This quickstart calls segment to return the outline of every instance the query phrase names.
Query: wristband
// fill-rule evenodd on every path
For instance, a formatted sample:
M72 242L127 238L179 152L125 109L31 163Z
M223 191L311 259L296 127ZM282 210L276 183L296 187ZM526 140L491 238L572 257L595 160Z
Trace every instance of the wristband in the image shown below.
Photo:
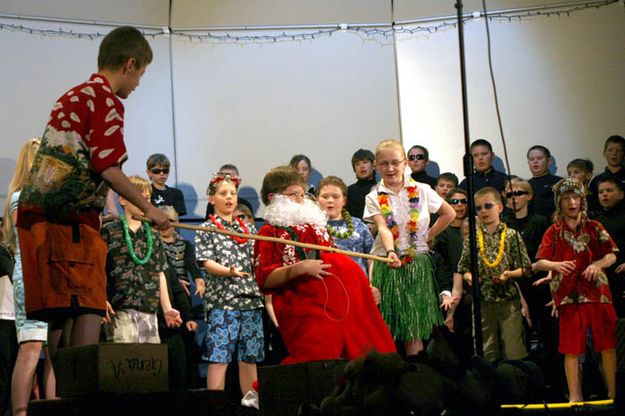
M393 249L388 249L390 250L386 250L386 254L387 256L391 253L393 253L397 255L397 252Z

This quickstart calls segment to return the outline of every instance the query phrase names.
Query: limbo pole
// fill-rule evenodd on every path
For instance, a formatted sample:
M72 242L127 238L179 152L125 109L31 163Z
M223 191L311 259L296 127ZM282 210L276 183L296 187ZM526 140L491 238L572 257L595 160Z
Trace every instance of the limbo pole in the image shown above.
M204 232L215 233L230 236L255 240L267 241L275 243L290 245L314 250L330 252L379 261L387 263L393 262L387 258L369 254L344 250L338 248L306 243L274 237L256 235L252 234L247 234L226 230L219 229L214 227L206 227L186 224L175 222L169 222L173 227ZM150 222L149 218L141 217L133 217L136 219L142 221Z

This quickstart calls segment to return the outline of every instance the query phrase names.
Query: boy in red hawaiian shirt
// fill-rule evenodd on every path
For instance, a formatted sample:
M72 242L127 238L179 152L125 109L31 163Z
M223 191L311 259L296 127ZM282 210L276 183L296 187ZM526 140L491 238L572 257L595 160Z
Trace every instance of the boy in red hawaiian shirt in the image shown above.
M559 315L559 352L565 355L565 371L569 392L569 402L583 402L579 365L579 356L585 353L587 331L590 327L595 350L601 352L604 374L609 397L614 399L616 366L615 337L616 315L614 310L607 278L603 270L613 264L616 259L615 253L618 249L606 230L599 222L588 219L584 187L581 182L573 178L565 178L554 185L554 190L557 221L546 231L537 254L537 269L552 272L551 289L553 299Z
M23 264L26 308L29 317L49 322L49 344L54 350L64 330L68 338L70 347L98 343L101 320L106 314L105 265L108 247L100 235L100 217L109 186L136 206L161 228L168 226L168 218L163 212L151 205L131 183L120 168L127 157L123 134L124 108L120 98L125 99L137 88L148 65L152 60L152 50L141 32L131 27L120 27L110 32L101 42L98 57L98 72L88 80L63 94L54 105L32 168L31 175L20 196L17 225Z

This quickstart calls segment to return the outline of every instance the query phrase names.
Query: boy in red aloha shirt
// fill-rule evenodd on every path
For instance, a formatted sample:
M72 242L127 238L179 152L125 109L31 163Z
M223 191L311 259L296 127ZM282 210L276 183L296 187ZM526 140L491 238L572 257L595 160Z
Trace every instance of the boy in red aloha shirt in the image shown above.
M552 272L551 291L559 316L559 352L565 355L565 371L569 392L569 402L583 402L579 365L579 356L585 353L587 332L590 327L595 350L601 352L604 375L609 397L614 399L616 366L615 337L616 315L614 310L607 278L603 270L614 263L618 249L609 234L599 222L588 219L584 187L581 182L573 178L565 178L554 185L556 212L556 222L546 231L537 254L537 269Z
M127 158L123 134L124 120L124 107L120 99L125 99L138 87L141 79L152 59L151 47L141 32L133 27L120 27L111 31L101 42L98 55L98 71L87 81L71 89L61 96L54 105L31 170L31 175L20 196L17 221L24 280L26 310L29 318L49 322L48 342L51 350L55 350L63 333L72 347L98 343L102 318L107 314L105 265L107 256L107 245L100 236L101 214L110 187L139 209L160 228L168 227L168 218L163 212L150 204L132 184L120 168Z

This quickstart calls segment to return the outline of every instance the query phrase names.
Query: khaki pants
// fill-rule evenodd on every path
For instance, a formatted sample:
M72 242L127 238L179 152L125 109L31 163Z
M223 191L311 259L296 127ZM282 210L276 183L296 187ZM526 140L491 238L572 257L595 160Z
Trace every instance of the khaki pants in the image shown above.
M491 362L510 359L522 359L528 356L525 343L520 301L516 299L512 300L499 302L485 302L481 303L484 358Z

